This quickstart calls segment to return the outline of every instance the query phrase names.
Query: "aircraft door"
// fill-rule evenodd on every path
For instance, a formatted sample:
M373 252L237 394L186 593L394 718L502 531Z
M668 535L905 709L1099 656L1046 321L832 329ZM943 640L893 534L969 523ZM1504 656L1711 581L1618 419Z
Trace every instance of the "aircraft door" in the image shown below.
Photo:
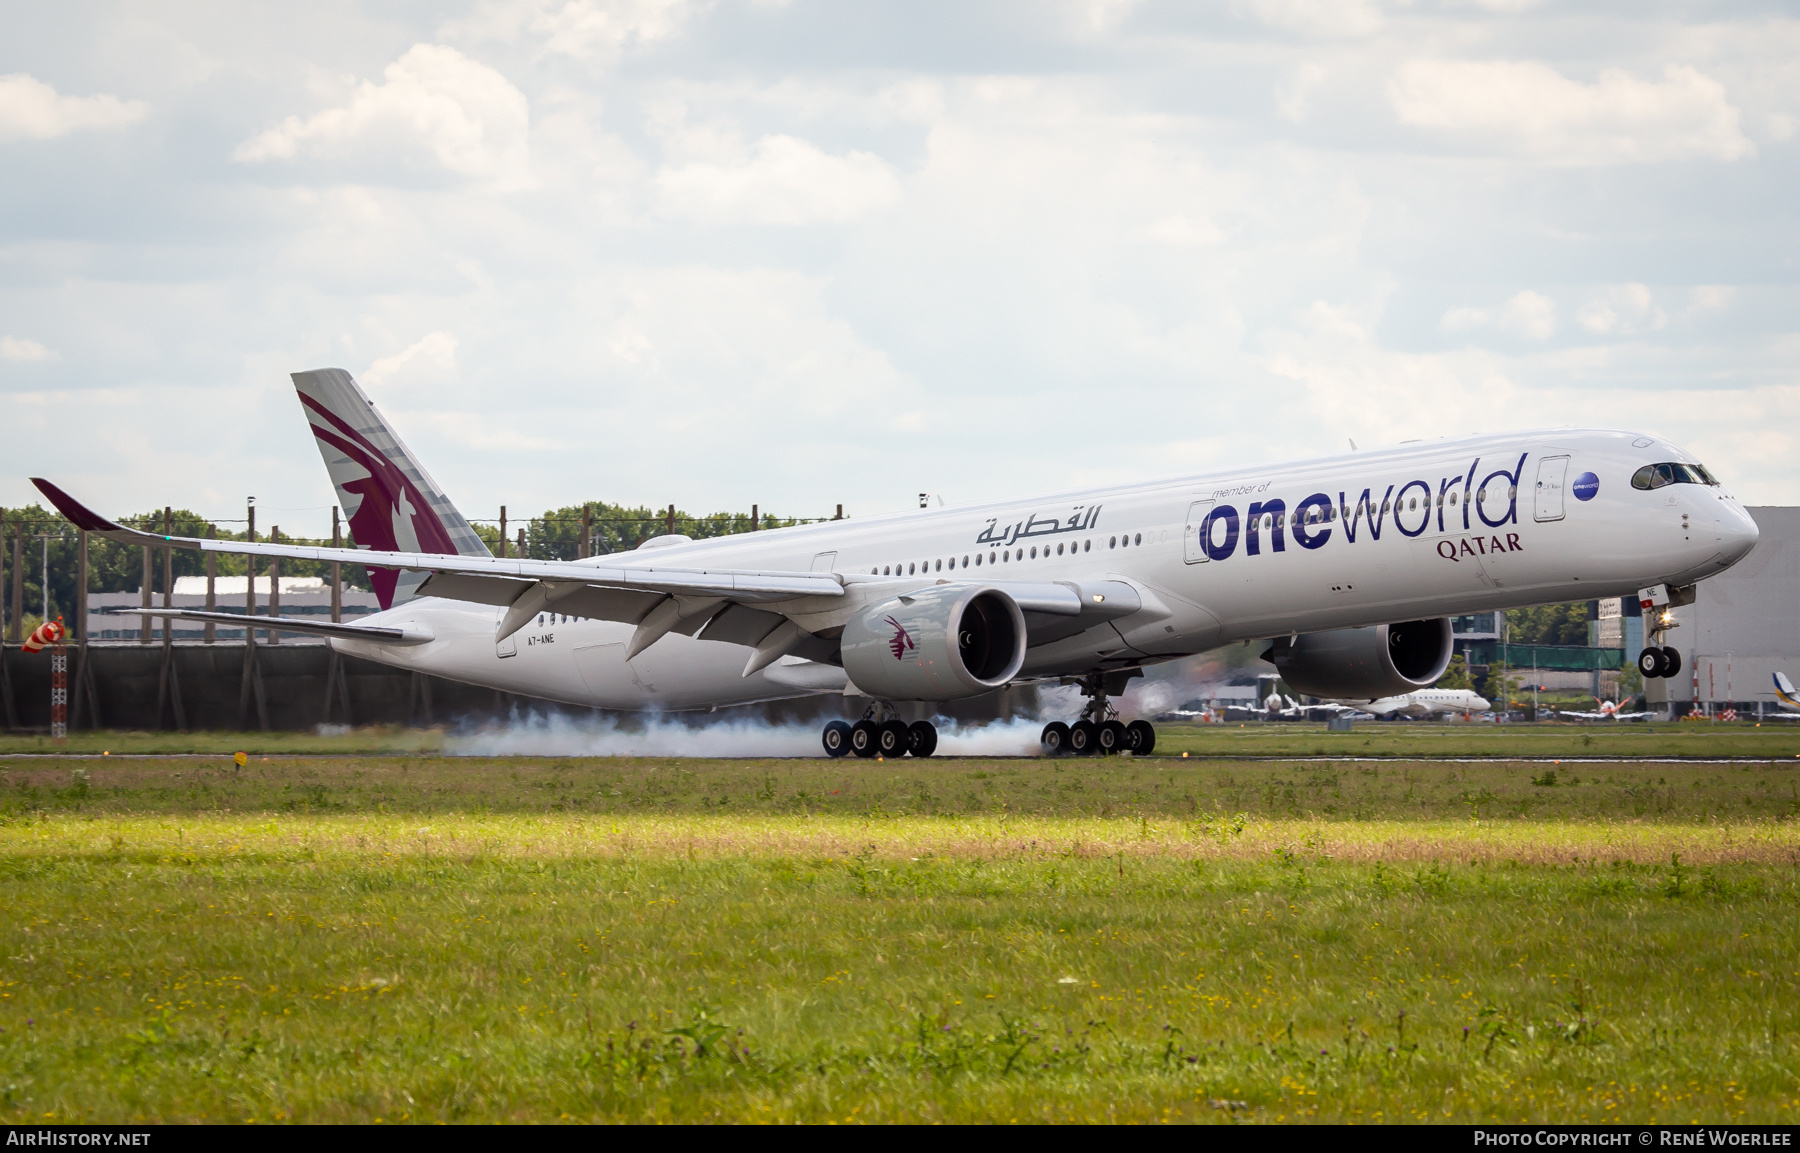
M1189 508L1183 537L1184 545L1184 559L1187 564L1204 563L1210 559L1206 549L1206 543L1201 536L1202 527L1216 502L1211 500L1193 502Z
M822 552L815 555L812 562L810 571L828 573L834 570L837 553L833 552Z
M1564 518L1564 493L1570 458L1566 455L1541 458L1534 492L1535 498L1534 519L1539 522L1559 521Z

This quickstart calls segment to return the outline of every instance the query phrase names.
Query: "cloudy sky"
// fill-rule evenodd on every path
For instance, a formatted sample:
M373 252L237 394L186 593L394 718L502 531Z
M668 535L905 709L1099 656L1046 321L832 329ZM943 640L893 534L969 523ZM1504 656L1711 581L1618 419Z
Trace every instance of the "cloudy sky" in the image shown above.
M334 365L351 370L471 517L599 498L708 510L751 504L797 516L903 508L923 489L956 501L1366 447L1414 437L1583 422L1653 429L1684 443L1752 503L1800 501L1800 319L1795 221L1800 191L1800 23L1779 3L1314 0L822 3L770 0L525 0L470 4L8 3L0 46L0 421L6 435L0 504L31 499L24 476L43 471L113 512L171 503L225 518L251 493L289 531L323 532L333 499L285 373Z

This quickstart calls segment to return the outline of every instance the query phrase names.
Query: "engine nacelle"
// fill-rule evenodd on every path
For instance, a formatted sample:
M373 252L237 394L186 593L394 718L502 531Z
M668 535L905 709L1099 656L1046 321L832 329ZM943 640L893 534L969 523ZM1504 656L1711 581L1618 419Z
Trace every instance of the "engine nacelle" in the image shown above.
M1292 641L1276 640L1266 659L1272 659L1284 680L1297 692L1318 697L1367 700L1408 693L1431 686L1445 673L1453 652L1452 628L1448 617L1305 634Z
M971 584L948 584L929 587L876 605L850 621L841 637L841 656L845 670L858 690L880 699L945 701L978 695L1004 686L1019 672L1025 656L1026 630L1022 612L1012 597L994 587Z

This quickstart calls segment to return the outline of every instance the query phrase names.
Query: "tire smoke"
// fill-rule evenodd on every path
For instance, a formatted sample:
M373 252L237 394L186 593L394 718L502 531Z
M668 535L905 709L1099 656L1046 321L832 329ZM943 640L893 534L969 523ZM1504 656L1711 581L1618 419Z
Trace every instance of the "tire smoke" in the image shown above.
M603 716L594 718L535 713L514 717L509 721L448 737L445 751L456 756L526 756L752 758L825 757L820 741L823 722L777 725L743 718L700 722L655 715L618 718ZM938 757L977 756L1019 757L1039 755L1040 722L1023 718L977 725L939 721Z

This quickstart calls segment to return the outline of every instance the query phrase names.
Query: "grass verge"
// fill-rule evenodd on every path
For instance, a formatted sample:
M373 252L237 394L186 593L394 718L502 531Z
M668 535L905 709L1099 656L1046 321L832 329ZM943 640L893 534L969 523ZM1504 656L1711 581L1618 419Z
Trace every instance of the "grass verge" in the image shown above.
M1376 766L1374 772L1274 764L962 762L863 767L798 763L395 759L230 763L122 761L91 769L17 761L0 780L0 956L0 1117L7 1121L1010 1120L1792 1121L1800 1107L1800 1048L1794 1043L1800 847L1785 766L1606 766L1546 783L1543 766ZM1513 797L1554 799L1509 813Z

